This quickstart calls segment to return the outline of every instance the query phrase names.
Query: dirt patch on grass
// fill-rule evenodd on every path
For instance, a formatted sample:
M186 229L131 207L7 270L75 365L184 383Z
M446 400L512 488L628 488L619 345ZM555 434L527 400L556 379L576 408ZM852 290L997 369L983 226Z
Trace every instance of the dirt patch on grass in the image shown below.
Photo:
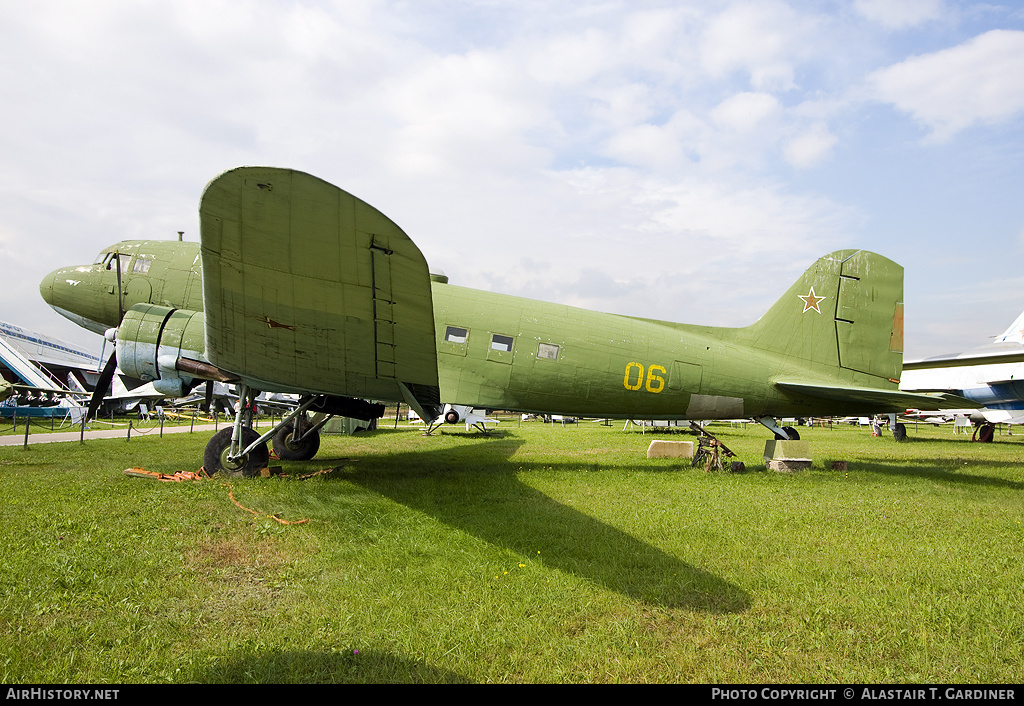
M202 588L204 612L215 620L236 625L248 624L274 613L287 589L282 573L286 573L287 558L282 550L271 540L264 538L254 542L247 542L241 538L208 538L186 552L184 558L187 569L191 569Z
M256 542L248 542L240 538L207 538L186 552L185 561L198 571L221 571L234 568L251 569L266 569L278 566L285 561L285 553L270 540L262 539Z

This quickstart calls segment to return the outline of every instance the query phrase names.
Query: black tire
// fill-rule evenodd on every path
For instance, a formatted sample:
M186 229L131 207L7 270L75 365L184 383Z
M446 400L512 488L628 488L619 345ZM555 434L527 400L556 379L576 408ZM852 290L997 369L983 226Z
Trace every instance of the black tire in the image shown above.
M232 430L230 426L217 432L209 441L204 452L204 467L208 475L212 476L218 473L231 477L250 477L259 476L261 469L268 467L269 453L266 443L261 444L246 456L232 463L226 458L230 450ZM249 428L241 428L241 446L244 448L260 437L258 433Z
M290 423L276 431L272 439L273 450L280 460L301 461L312 459L319 449L320 443L319 430L306 436L296 443L292 441L293 424ZM305 433L312 425L303 418L300 422L300 435Z
M896 423L893 428L893 435L895 440L899 442L904 441L907 437L907 433L905 425L902 423Z

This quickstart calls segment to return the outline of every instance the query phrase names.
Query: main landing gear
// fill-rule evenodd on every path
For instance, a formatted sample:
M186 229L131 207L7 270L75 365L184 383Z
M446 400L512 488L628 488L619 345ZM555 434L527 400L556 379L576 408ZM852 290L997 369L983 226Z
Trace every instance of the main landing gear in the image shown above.
M298 407L283 418L281 422L262 435L252 429L252 420L257 392L240 383L238 408L233 425L216 433L208 443L204 453L204 468L209 475L220 474L235 477L250 477L259 475L262 469L267 467L269 460L267 441L272 439L275 455L284 460L309 460L316 454L320 444L319 430L331 415L327 415L315 424L308 420L305 412L321 398L313 397L303 400Z

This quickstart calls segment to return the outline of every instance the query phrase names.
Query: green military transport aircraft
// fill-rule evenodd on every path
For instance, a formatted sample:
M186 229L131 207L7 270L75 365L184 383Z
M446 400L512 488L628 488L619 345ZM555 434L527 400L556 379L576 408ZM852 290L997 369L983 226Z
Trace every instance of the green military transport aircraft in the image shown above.
M41 282L42 297L55 309L78 324L116 339L116 350L98 387L100 396L116 366L126 375L153 382L163 394L180 397L205 380L237 383L241 400L252 400L260 391L298 393L302 403L278 426L261 436L251 428L250 405L240 404L234 425L213 436L204 456L206 471L251 475L267 464L269 439L281 458L310 459L319 447L318 427L308 420L310 411L367 419L381 416L384 402L406 402L425 420L458 422L477 408L609 418L690 420L755 418L782 438L797 438L793 429L777 427L777 417L874 414L952 406L948 398L899 392L903 342L903 269L897 263L865 250L839 250L816 261L758 322L740 329L697 326L615 315L459 287L431 274L419 249L394 222L365 202L314 176L288 169L245 167L225 172L207 185L200 203L201 244L176 241L125 241L105 249L93 265L58 269Z

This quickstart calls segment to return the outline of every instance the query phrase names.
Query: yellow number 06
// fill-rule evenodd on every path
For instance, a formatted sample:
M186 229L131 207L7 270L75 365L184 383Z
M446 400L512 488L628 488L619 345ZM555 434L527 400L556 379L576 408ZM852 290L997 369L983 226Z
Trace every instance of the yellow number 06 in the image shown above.
M646 382L644 375L645 370L642 364L635 362L629 362L625 368L624 387L628 390L636 391L643 387L649 392L658 393L665 388L665 379L661 376L666 374L666 369L659 365L651 365L647 371Z

